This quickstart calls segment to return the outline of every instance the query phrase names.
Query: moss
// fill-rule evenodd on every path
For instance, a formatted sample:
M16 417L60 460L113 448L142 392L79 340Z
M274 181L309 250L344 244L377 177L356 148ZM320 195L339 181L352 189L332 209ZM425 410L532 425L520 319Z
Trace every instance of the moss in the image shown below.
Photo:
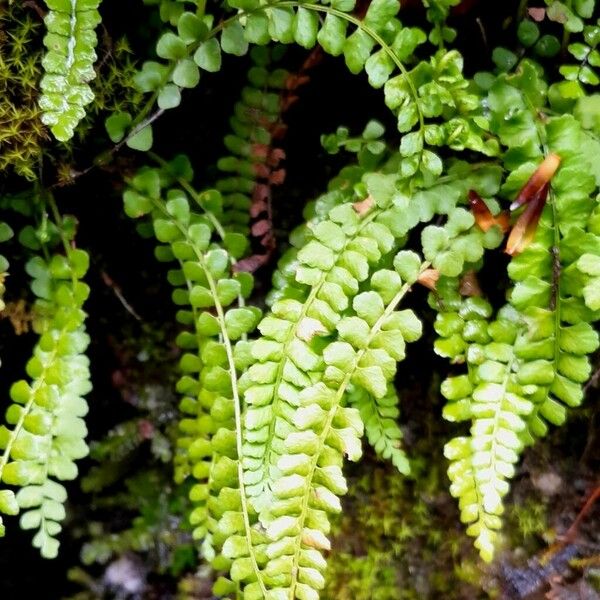
M547 506L536 497L527 497L523 501L511 505L508 512L507 519L508 524L507 531L511 532L514 544L521 544L526 540L534 536L542 538L548 529Z
M40 41L41 24L35 22L29 14L15 4L0 9L0 95L4 99L0 104L0 172L11 171L30 180L35 180L38 163L41 157L43 144L48 137L47 131L40 120L40 111L37 106L38 84L41 74L41 60L42 52Z
M364 465L365 471L351 479L351 489L344 513L337 525L334 540L334 550L330 559L327 587L324 594L326 599L385 600L413 600L427 598L480 598L477 586L483 575L473 554L459 528L451 499L444 490L445 478L440 468L421 460L415 462L414 468L419 471L413 479L404 479L393 469L373 463Z
M70 574L72 581L90 589L101 589L105 585L108 571L116 562L131 558L144 566L143 573L144 586L147 572L172 589L179 576L197 564L198 556L185 517L189 511L188 487L172 485L172 471L167 467L172 457L175 432L175 401L170 384L176 368L176 356L163 342L169 331L156 324L145 323L122 329L123 340L113 341L114 351L119 360L119 370L113 374L113 384L119 391L123 401L135 409L131 418L116 423L101 440L92 442L90 455L94 463L81 480L83 491L89 494L89 505L85 518L75 522L73 529L75 537L81 540L81 561L86 568L72 570ZM80 599L91 597L82 592L72 598Z

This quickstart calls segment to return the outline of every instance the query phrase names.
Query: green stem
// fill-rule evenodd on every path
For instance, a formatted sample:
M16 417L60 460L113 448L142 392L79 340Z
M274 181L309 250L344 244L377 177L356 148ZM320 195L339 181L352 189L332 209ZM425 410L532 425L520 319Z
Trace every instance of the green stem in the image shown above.
M5 448L0 459L0 483L2 480L3 471L9 459L12 448L18 437L20 432L23 427L25 419L30 412L34 403L36 395L39 389L46 385L47 365L52 365L57 355L57 348L55 347L50 354L42 372L39 377L35 379L31 388L30 397L20 413L19 418L14 428L11 432ZM67 331L66 326L60 330L62 336L63 332ZM46 470L48 465L46 462Z
M296 2L289 2L289 6L301 6L305 8L319 12L323 12L334 15L347 21L353 24L366 33L382 48L391 59L405 78L407 82L417 108L419 119L421 136L424 136L424 116L420 108L417 90L410 76L409 72L390 46L386 43L380 35L358 18L354 16L329 6L308 3ZM286 4L286 2L281 2L278 4Z
M62 245L68 260L71 252L71 247L64 233L64 222L53 195L51 192L46 192L46 200L49 207L58 230ZM73 269L71 269L71 277L74 290L75 289L78 281Z
M30 393L30 397L20 413L19 418L14 428L10 433L10 435L6 445L0 458L0 483L2 480L3 470L8 462L12 448L19 435L24 423L25 418L30 412L32 408L37 391L45 384L46 370L45 368L39 378L36 379ZM56 349L51 353L50 362L52 362L56 355Z
M505 399L512 372L513 366L516 360L513 349L513 353L509 361L506 365L506 373L502 385L502 392L495 411L493 428L491 436L492 437L492 441L490 449L490 470L494 475L495 478L497 473L496 467L498 440L498 430L500 426L500 417ZM480 496L479 491L477 491L478 496Z
M570 32L564 26L561 45L561 52L564 57L570 38ZM572 0L566 0L565 4L569 10L572 10Z

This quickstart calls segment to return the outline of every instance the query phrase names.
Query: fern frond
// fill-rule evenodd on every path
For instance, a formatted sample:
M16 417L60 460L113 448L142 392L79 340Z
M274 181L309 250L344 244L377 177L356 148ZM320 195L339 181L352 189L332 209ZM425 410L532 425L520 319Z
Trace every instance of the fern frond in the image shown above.
M589 355L598 347L598 337L591 324L599 318L585 303L582 281L572 281L578 270L572 266L589 250L593 254L598 253L598 241L593 231L588 231L595 203L592 196L597 187L587 152L585 135L579 123L571 116L552 118L544 126L534 121L537 117L530 99L520 90L506 83L499 83L491 95L493 110L502 110L509 97L515 116L502 125L497 117L494 122L503 143L513 146L512 155L516 157L515 148L527 146L526 161L516 165L504 188L505 195L514 194L534 171L543 155L552 152L561 157L561 166L552 180L548 203L542 215L532 243L509 263L508 274L515 283L509 301L524 317L528 324L527 330L517 341L516 353L520 360L521 382L537 386L536 392L531 395L535 408L528 420L527 443L547 432L547 421L559 426L566 420L566 407L578 406L583 400L582 385L590 375ZM529 122L529 140L515 132Z
M299 394L298 405L290 414L283 450L277 464L278 474L273 486L273 502L261 512L260 518L266 528L269 541L266 551L269 559L265 570L280 573L272 593L291 598L318 597L318 590L324 586L325 560L317 551L329 549L328 533L330 528L327 515L342 510L337 497L347 491L341 468L344 456L356 461L361 455L360 438L363 431L363 423L357 410L340 406L351 382L380 398L387 393L389 383L395 375L395 362L403 357L404 342L418 338L421 332L420 323L412 311L395 311L397 305L404 297L424 267L418 256L410 252L400 252L397 262L400 272L410 277L404 281L396 271L379 271L373 276L386 279L385 291L370 291L359 294L354 298L352 316L342 318L337 325L339 340L327 346L323 353L325 369L322 380L306 388Z
M529 443L548 432L546 422L562 425L566 418L566 408L580 405L583 399L583 385L591 373L589 357L599 346L598 336L591 324L599 319L586 305L579 282L575 283L568 273L575 273L571 267L585 253L600 254L600 239L586 229L595 203L592 197L597 185L585 165L589 158L582 153L581 129L570 116L548 122L546 130L548 148L562 157L561 167L552 182L550 202L543 215L533 243L510 263L509 274L516 283L509 300L528 319L528 332L518 342L517 354L521 360L521 378L522 382L540 386L538 390L531 398L536 407L529 420ZM523 267L527 259L537 259L539 263L526 274ZM546 253L547 258L539 262L542 253Z
M286 434L285 416L290 409L297 405L300 390L312 384L307 372L320 371L324 368L321 357L310 348L314 339L331 334L353 297L359 290L359 282L368 279L371 266L394 247L394 237L386 227L373 221L384 211L375 206L369 215L358 215L351 203L332 208L328 219L315 226L312 238L298 252L294 277L298 283L304 285L306 297L303 303L296 299L282 298L273 304L271 312L258 326L263 338L252 345L253 363L240 380L245 400L250 407L246 416L246 438L258 436L257 442L246 440L245 465L248 496L262 505L268 504L272 470L279 457ZM264 419L254 419L255 413L264 413ZM266 439L260 431L266 431Z
M89 293L87 285L80 281L87 271L89 260L87 253L66 246L66 255L55 254L49 261L37 256L28 262L27 271L32 278L32 290L37 295L36 313L41 316L35 327L40 336L32 357L27 364L27 372L32 382L21 380L11 386L10 396L13 403L5 415L9 426L0 427L0 478L3 483L20 488L16 495L10 490L0 490L0 513L15 514L22 510L20 528L38 530L32 542L46 559L57 556L59 543L56 538L65 515L66 490L59 481L73 480L77 475L77 467L74 461L87 455L88 448L85 442L87 431L83 418L89 409L84 397L91 389L88 359L84 353L89 343L84 324L86 315L81 308Z
M184 374L177 385L178 391L185 395L180 408L190 416L181 421L181 457L177 462L179 480L186 476L189 460L193 477L197 480L190 493L190 498L195 506L190 517L196 539L202 539L204 555L211 560L225 542L220 527L223 520L229 522L233 514L237 515L234 522L246 540L252 535L249 509L246 502L240 463L236 460L241 451L241 409L237 383L237 370L245 367L247 353L245 339L261 317L259 309L245 306L244 300L252 290L252 275L235 271L236 259L243 255L248 243L241 234L226 232L218 218L222 210L222 197L216 189L193 195L202 210L199 214L192 210L187 196L182 189L170 189L163 200L161 180L169 184L169 168L160 172L146 169L131 181L133 189L125 194L126 211L133 216L151 215L155 237L162 245L157 248L157 257L164 262L177 261L179 268L171 271L169 278L174 285L173 300L179 307L177 319L192 330L178 336L178 343L185 352L180 362L180 368ZM215 594L225 595L235 590L235 584L222 577L215 585ZM220 555L212 562L216 571L229 570L229 563ZM249 559L251 572L259 576L255 554L251 551Z
M533 409L533 404L526 398L530 390L519 382L514 341L525 325L519 314L511 307L501 310L496 320L490 321L492 309L489 303L478 297L462 299L458 292L458 281L445 279L437 283L436 302L440 312L437 317L435 327L440 337L436 342L436 352L457 362L466 362L468 374L450 377L441 386L442 395L448 400L443 412L444 418L452 422L471 421L470 436L456 437L445 445L445 455L450 461L448 474L452 484L450 490L453 496L459 499L462 521L468 525L467 533L476 538L475 544L484 559L489 561L493 556L503 511L503 498L509 491L508 481L514 474L514 466L518 461L524 445L520 435L527 429L526 418Z
M385 460L390 460L400 473L407 476L410 472L410 466L406 454L401 446L402 432L397 421L400 413L398 392L391 385L386 395L381 398L376 397L361 388L356 388L348 393L348 403L358 410L364 425L365 433L368 441L378 455Z
M47 31L44 41L47 51L42 62L45 72L41 82L42 95L38 104L43 111L42 122L50 127L55 137L60 141L67 141L72 137L76 126L85 116L85 106L93 100L94 96L88 82L95 78L94 64L96 57L95 49L97 42L95 29L102 20L97 9L102 0L45 0L49 10L45 20Z
M222 199L219 191L211 190L198 194L189 187L203 212L193 213L187 193L177 185L183 183L188 187L193 174L186 158L180 157L171 163L165 163L162 170L144 169L131 180L131 189L124 194L126 212L133 217L152 216L154 234L160 243L156 250L156 257L163 262L175 262L178 267L169 271L169 281L174 286L173 301L179 308L176 319L189 330L180 332L177 342L184 352L180 362L180 368L183 374L176 387L183 396L180 408L190 418L184 418L180 424L183 436L179 440L181 447L175 476L177 481L183 481L192 469L196 471L197 477L203 479L199 472L208 470L208 465L202 466L203 460L211 461L210 438L218 428L211 413L214 404L225 392L222 375L223 345L213 339L219 332L213 310L217 300L222 308L234 304L241 306L227 319L232 339L243 337L256 321L257 309L243 307L244 299L250 294L252 287L252 276L246 273L232 273L233 267L246 250L248 241L241 234L225 232L217 216L222 213ZM216 278L215 286L219 297L212 299L213 290L208 288L207 270L212 269L211 279ZM211 246L211 237L216 234L224 247ZM203 456L199 439L204 434L208 445ZM187 447L196 441L195 452ZM187 463L188 458L197 465L192 466ZM198 530L199 537L206 533ZM192 494L201 493L196 489Z
M482 557L489 562L493 557L504 508L503 500L523 448L548 431L548 423L560 425L565 421L567 407L578 406L583 400L583 384L590 375L589 355L597 349L600 340L592 325L600 315L586 304L585 288L590 276L578 266L600 251L599 241L595 233L595 202L591 196L597 187L590 164L584 131L572 116L550 118L544 123L538 121L544 97L531 95L531 86L518 77L499 79L490 91L491 129L506 147L505 164L511 171L501 193L512 199L536 169L544 154L553 153L561 158L560 167L551 182L549 198L536 230L525 233L533 239L509 262L508 273L515 285L509 295L510 304L500 311L496 320L488 322L492 311L489 304L480 298L461 299L457 291L458 283L441 281L439 288L441 312L436 321L436 330L441 337L436 343L436 352L457 362L466 362L469 374L447 379L441 390L449 401L443 416L452 421L471 420L471 436L453 439L446 447L453 493L459 500L462 521L469 524L468 533L474 536ZM526 63L521 67L535 78L538 72L533 65Z

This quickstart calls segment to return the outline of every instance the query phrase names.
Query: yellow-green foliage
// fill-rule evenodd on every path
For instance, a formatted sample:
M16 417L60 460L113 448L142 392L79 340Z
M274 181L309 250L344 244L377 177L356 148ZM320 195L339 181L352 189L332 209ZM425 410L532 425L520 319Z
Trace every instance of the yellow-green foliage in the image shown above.
M47 137L47 132L40 120L40 110L37 105L38 87L41 70L41 50L39 43L40 24L35 22L29 14L16 3L8 7L0 7L0 96L2 100L0 104L0 173L4 171L12 171L28 179L34 179L36 175L36 166L42 152L43 143Z
M414 480L401 479L393 469L366 464L359 475L351 479L346 509L334 527L333 552L328 565L326 588L322 592L322 598L341 600L417 600L423 598L461 599L478 597L475 589L468 583L483 577L473 560L465 550L450 499L445 493L446 481L442 473L444 466L418 460L419 471ZM419 445L428 454L437 452L435 438ZM429 473L421 470L426 463Z
M27 264L27 272L32 278L32 290L37 296L36 309L40 317L35 325L39 338L26 368L30 381L20 379L12 385L10 391L11 404L6 412L6 425L0 426L0 479L3 485L0 491L0 512L7 515L21 515L20 524L22 529L36 530L32 543L46 559L56 557L59 546L57 536L62 527L60 523L65 517L66 488L60 482L76 479L78 472L75 461L87 455L88 449L85 440L87 429L83 417L87 414L88 406L84 396L91 390L89 361L85 353L90 340L85 329L85 314L82 307L89 293L87 285L80 281L88 269L89 258L86 252L69 248L65 242L66 256L57 253L46 259L36 255ZM0 523L0 536L4 535L4 526Z

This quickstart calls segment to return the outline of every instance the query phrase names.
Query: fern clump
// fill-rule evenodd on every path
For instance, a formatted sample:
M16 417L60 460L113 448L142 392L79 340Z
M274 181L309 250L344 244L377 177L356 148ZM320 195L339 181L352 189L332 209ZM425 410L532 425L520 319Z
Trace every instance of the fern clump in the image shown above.
M410 204L419 212L411 213L403 195L394 190L399 176L376 172L363 175L363 185L370 195L361 201L334 206L326 218L317 223L295 255L294 278L297 286L285 286L258 328L263 336L251 345L253 362L239 380L248 408L245 415L244 473L245 489L262 525L266 528L267 541L260 537L255 551L268 555L262 584L282 595L314 597L324 584L322 574L325 565L319 552L328 549L329 515L342 510L337 497L345 492L345 483L340 469L344 455L354 461L360 457L360 438L364 427L359 411L342 405L350 386L360 388L377 399L385 399L396 370L396 362L404 358L404 345L419 338L422 326L412 311L396 310L401 301L431 262L407 250L394 255L407 231L436 211L450 215L446 227L428 226L423 233L425 256L446 256L439 266L452 272L465 261L477 260L483 252L483 244L496 245L499 238L465 235L472 225L472 216L451 203L460 197L461 182L450 197L439 195L435 186L423 193L420 204ZM234 536L231 546L223 548L233 558L246 559L251 551L244 538ZM386 255L392 268L375 268ZM304 303L296 294L304 286ZM284 297L287 290L293 291L294 298ZM245 574L251 582L256 574ZM382 435L373 428L371 436ZM305 564L307 576L300 574Z
M469 84L463 75L463 59L458 51L441 49L428 61L420 61L412 70L406 66L419 46L426 42L427 36L418 28L404 27L397 16L400 5L396 0L377 0L371 3L361 20L353 15L355 2L343 3L336 7L325 4L287 5L279 8L257 2L230 2L228 6L236 12L224 23L214 26L212 14L199 16L187 11L168 11L160 14L166 22L176 22L178 31L167 31L158 40L156 53L165 62L147 61L136 78L140 91L153 94L135 120L128 114L115 115L106 123L113 142L125 139L132 148L147 150L152 146L151 111L155 100L163 111L180 105L182 88L195 88L200 80L200 70L212 72L221 69L222 53L243 56L248 52L250 44L264 45L271 40L283 44L296 43L309 50L319 43L324 51L334 56L343 55L348 69L355 74L366 71L370 84L376 88L384 87L386 104L396 116L399 131L404 134L398 167L403 177L427 184L441 174L443 168L441 159L430 147L447 145L456 150L470 149L492 156L497 154L497 143L487 136L487 121L481 114L478 97L469 90ZM431 8L430 19L440 28L449 5L442 3ZM431 37L437 45L450 30L441 31L440 35ZM443 115L446 122L441 126L433 121Z
M110 434L92 447L96 463L82 483L100 505L120 510L115 523L95 522L76 529L88 538L83 561L106 564L102 594L126 551L148 554L152 570L184 576L164 586L184 597L202 594L192 584L205 576L214 596L250 600L313 600L356 585L326 587L327 559L348 488L344 461L359 462L365 442L394 467L393 493L406 501L413 489L417 534L427 551L443 542L439 528L425 533L427 516L454 496L481 558L488 563L501 543L505 504L525 451L583 402L600 340L596 329L600 314L600 176L599 33L595 3L546 0L544 7L516 6L480 6L484 44L459 37L472 2L428 0L420 13L395 0L313 2L232 0L210 6L195 1L147 0L135 27L125 21L115 29L113 7L106 7L102 59L95 66L100 0L48 0L45 16L37 6L5 9L1 16L19 15L0 36L0 88L6 92L0 119L15 121L0 137L0 170L14 161L14 172L34 182L30 190L9 178L0 207L13 210L20 233L10 246L12 319L25 313L39 339L23 379L13 385L0 438L0 513L21 515L21 527L38 530L33 540L45 557L56 556L66 494L62 483L77 476L75 460L87 455L84 396L91 388L84 317L88 254L73 243L77 220L61 218L54 196L73 207L82 221L95 214L99 226L80 229L91 238L98 277L143 332L153 328L132 306L151 298L178 323L164 366L151 369L161 388L177 361L174 391L151 408L133 394L125 399L148 413L97 421ZM328 135L313 129L327 100L319 95L339 83L329 72L336 64L354 74L364 73L371 89L348 92L350 127L334 123ZM406 555L411 526L392 516L394 552L365 550L367 569L386 578L382 589L363 592L374 597L412 594L389 585L395 573L391 560ZM156 285L131 301L105 268L104 258L116 255L143 277L165 274L175 311L164 310ZM131 244L124 255L118 242L129 244L130 224L107 216L114 187L122 191L124 211L143 239L154 241L157 266L146 270L136 257L146 244ZM454 534L440 555L456 560L454 575L472 579L474 566ZM507 45L490 51L487 71L473 73L472 48L485 48L499 22ZM305 110L288 112L320 67L322 53L342 59L324 64ZM423 370L431 386L425 402L407 402ZM227 76L234 57L245 57L247 76L232 95L237 78ZM29 311L18 268L23 261L36 301ZM35 46L38 27L28 9L46 24L44 59ZM128 383L121 353L111 381L122 391ZM447 460L450 489L443 500L437 460ZM0 307L3 311L8 261L0 255ZM307 124L305 143L285 133L298 120ZM43 123L58 141L76 143L42 148ZM139 576L135 594L152 595L150 574ZM330 165L308 139L312 133L334 157ZM383 116L368 107L373 90L381 92ZM413 350L419 374L397 366ZM282 187L296 162L302 170L290 189ZM104 148L97 121L100 113L112 145ZM421 441L425 428L435 448L426 458ZM14 234L1 215L0 243ZM362 491L354 485L349 505L353 511ZM94 594L91 574L75 572ZM145 496L130 525L136 494ZM102 169L89 189L80 181ZM346 545L345 559L353 572L358 569ZM450 363L427 362L427 350ZM205 131L222 121L223 136ZM343 107L333 102L327 109L336 117ZM187 91L194 105L179 110ZM566 537L576 547L577 524ZM232 117L221 117L231 96ZM142 465L149 446L152 465ZM203 568L189 573L197 557Z

